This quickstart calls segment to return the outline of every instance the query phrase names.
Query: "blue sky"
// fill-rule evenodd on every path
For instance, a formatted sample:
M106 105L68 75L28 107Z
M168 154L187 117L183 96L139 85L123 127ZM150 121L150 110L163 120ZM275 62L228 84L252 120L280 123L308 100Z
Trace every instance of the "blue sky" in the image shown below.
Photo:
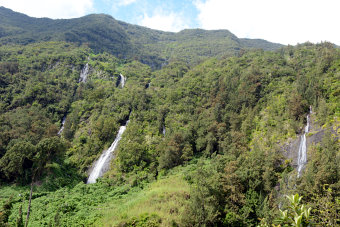
M141 1L143 0L130 0L120 1L100 0L94 2L94 12L99 13L104 13L112 15L115 18L129 23L136 24L143 24L143 22L152 27L164 30L164 27L170 31L178 31L184 28L195 28L200 26L197 19L198 11L194 4L194 1L190 0L175 0L171 1L157 0ZM154 17L156 21L157 15L159 20L162 18L167 18L169 22L164 24L165 21L163 19L163 27L161 23L158 28L155 20L153 26L151 21Z
M103 13L111 15L115 18L126 22L160 30L177 32L186 28L201 28L209 30L216 29L227 29L240 38L261 38L273 42L293 45L308 41L313 42L330 41L340 46L340 31L339 27L340 17L340 0L218 0L0 0L0 6L4 6L18 12L21 12L34 17L65 18L74 18L93 13Z

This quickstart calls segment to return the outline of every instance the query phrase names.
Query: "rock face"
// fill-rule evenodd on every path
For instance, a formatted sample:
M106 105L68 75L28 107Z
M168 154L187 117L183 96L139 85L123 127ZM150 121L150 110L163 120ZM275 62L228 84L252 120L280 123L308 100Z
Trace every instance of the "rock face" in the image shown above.
M283 150L283 155L288 159L292 161L291 164L294 168L297 168L298 164L298 153L299 147L301 140L301 136L297 136L299 137L293 140L284 145ZM307 140L307 152L308 150L308 138Z

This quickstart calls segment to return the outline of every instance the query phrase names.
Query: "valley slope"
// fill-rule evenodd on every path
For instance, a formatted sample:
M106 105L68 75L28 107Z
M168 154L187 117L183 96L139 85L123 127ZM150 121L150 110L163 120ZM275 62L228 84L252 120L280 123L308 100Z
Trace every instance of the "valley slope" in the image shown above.
M167 33L119 22L106 15L93 15L71 20L36 19L1 8L0 91L0 226L21 226L28 210L31 184L33 190L29 226L232 226L269 226L273 224L291 224L290 219L282 219L278 207L292 215L289 202L282 196L298 193L303 196L302 203L312 208L312 216L306 217L305 212L300 214L303 224L338 225L340 160L339 134L340 116L340 51L329 43L314 44L308 43L267 51L245 47L266 46L269 50L279 47L261 40L256 41L239 39L227 31L184 30L178 33ZM310 105L313 111L311 121L315 129L322 128L324 134L317 144L308 144L307 163L299 179L294 168L294 161L284 156L283 148L303 133ZM124 124L130 120L111 162L109 171L94 184L85 184L91 165L115 139L120 126ZM120 73L127 79L124 87L120 86ZM313 130L306 136L308 142L317 131ZM88 72L85 80L79 78L84 70ZM59 134L64 119L64 130Z

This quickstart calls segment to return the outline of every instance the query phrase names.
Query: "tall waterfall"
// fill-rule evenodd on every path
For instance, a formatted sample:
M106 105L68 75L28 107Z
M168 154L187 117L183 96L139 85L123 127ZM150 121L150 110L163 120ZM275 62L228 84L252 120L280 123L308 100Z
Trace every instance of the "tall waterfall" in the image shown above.
M120 127L119 131L114 141L109 148L102 153L100 157L95 163L95 165L91 172L87 181L87 184L95 183L97 179L98 178L102 176L108 169L110 164L111 159L114 158L114 153L113 153L117 147L122 135L126 129L126 127L129 121L128 122L127 120L126 125Z
M64 129L64 125L66 120L66 116L64 116L61 124L61 127L57 134L60 135Z
M298 167L297 171L298 171L297 177L299 178L301 174L301 172L303 168L307 162L307 148L306 135L309 131L310 117L308 113L307 118L307 124L305 127L304 133L301 137L298 154ZM311 108L310 109L310 113L312 113Z
M79 81L77 82L84 82L84 83L86 82L89 71L89 67L88 62L82 70L80 74Z
M123 88L125 84L126 80L126 79L121 73L120 75L120 79L121 87Z

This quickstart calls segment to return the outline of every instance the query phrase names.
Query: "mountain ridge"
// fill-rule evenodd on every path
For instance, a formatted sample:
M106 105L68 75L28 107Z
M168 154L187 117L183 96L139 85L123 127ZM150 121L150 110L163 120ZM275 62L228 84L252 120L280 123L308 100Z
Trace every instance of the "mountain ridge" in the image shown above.
M240 39L228 30L218 30L186 29L176 33L172 32L165 32L127 23L116 19L109 15L103 14L90 14L79 18L67 19L61 19L39 18L30 17L24 14L15 12L4 7L0 7L0 44L7 44L11 43L22 44L45 41L63 41L75 43L79 45L87 45L97 53L105 51L110 53L120 58L132 59L136 59L155 68L160 68L161 66L177 59L185 60L190 64L197 64L210 57L235 56L241 49L256 48L267 50L275 50L283 47L283 45L259 39Z

